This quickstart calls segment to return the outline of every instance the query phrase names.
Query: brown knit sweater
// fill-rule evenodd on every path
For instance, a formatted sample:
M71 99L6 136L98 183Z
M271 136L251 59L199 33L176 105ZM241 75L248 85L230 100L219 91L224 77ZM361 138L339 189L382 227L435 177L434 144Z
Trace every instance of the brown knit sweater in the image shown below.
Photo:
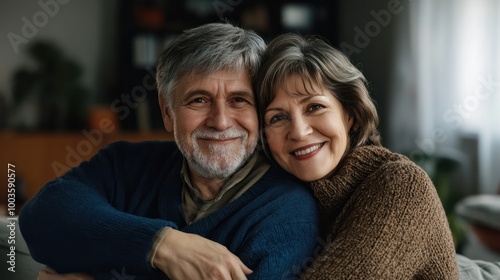
M322 209L328 217L329 226L326 246L303 275L301 279L384 279L458 279L458 271L452 237L444 211L434 186L425 172L407 158L381 147L365 146L356 148L343 160L337 172L331 178L312 182L311 187Z

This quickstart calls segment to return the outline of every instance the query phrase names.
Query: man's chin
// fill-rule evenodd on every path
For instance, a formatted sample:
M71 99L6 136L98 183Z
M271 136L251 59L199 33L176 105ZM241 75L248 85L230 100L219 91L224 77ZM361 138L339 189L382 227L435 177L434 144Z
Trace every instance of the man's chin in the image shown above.
M230 177L235 173L241 168L241 164L236 166L233 165L229 166L222 166L215 164L211 165L207 165L203 164L204 165L197 164L194 168L199 175L205 178L210 179L224 179Z
M223 155L227 155L227 151L226 153L217 153L210 155L205 155L201 156L199 155L193 159L195 167L193 166L199 174L206 178L222 179L227 178L231 176L239 170L247 161L250 156L249 154L240 154L236 156L228 157Z

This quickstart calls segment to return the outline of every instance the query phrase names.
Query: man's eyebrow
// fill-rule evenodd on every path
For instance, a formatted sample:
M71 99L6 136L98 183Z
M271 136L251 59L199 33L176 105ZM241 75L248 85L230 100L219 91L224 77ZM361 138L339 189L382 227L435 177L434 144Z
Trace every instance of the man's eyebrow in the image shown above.
M209 94L209 91L205 90L206 89L196 88L191 88L193 89L188 89L186 92L186 94Z
M231 91L230 90L229 95L246 96L253 98L254 98L254 95L252 91L251 90L247 90L237 89L238 90Z
M187 100L193 97L198 95L201 96L205 96L209 97L212 96L211 92L203 89L190 89L184 93L181 100ZM238 89L233 90L235 91L231 91L227 93L227 97L232 97L236 96L250 98L250 99L254 99L254 95L252 90Z
M192 89L194 90L189 90L184 93L183 95L183 99L188 99L192 97L192 96L199 95L209 95L211 94L207 91L202 89Z

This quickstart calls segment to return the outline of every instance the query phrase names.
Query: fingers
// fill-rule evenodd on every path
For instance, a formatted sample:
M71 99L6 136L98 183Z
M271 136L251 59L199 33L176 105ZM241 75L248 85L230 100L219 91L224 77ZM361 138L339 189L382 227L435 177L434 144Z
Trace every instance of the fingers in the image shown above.
M242 272L246 275L253 273L253 271L249 268L238 258L240 269L241 267Z
M213 267L212 271L207 275L207 279L222 280L245 280L247 279L246 275L251 274L253 271L244 264L237 256L233 254L222 245L224 253L222 259L218 265Z
M246 275L252 273L252 270L250 269L245 265L238 259L239 263L237 265L239 266L232 270L231 271L231 278L228 279L239 280L245 280L247 279Z
M220 280L247 280L246 274L252 273L252 270L247 267L239 258L231 253L226 249L227 253L223 258L224 260L219 263L219 264L214 266L211 271L204 276L203 279Z
M53 269L49 267L44 267L39 273L37 279L38 280L94 280L94 278L88 274L78 273L59 274Z
M58 273L53 269L47 266L45 266L39 273L37 279L38 280L47 280L51 279L50 276Z
M252 272L239 258L228 250L225 246L197 235L185 233L172 229L170 229L161 240L153 259L154 265L172 279L182 279L203 280L207 279L228 280L234 279L239 280L247 279L245 275Z

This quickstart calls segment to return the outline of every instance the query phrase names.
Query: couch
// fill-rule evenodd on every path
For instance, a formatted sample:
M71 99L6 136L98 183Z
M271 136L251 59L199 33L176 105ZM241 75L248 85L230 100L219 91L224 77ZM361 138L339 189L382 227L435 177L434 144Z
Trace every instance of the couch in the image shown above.
M500 194L484 194L469 196L458 202L454 211L466 222L468 240L464 247L463 253L469 257L475 258L479 258L490 261L500 261Z
M3 258L2 265L2 269L0 273L0 279L19 280L27 280L36 279L39 271L45 266L39 263L38 263L31 258L29 251L19 229L18 223L16 220L15 235L15 272L11 272L7 269L11 266L7 262L9 257L11 244L7 243L11 234L11 228L9 228L10 221L5 217L0 217L0 254ZM475 261L461 255L457 255L457 261L459 268L460 276L460 280L487 280L500 279L500 262L496 263L483 261Z
M39 270L44 267L42 264L38 263L31 258L29 251L19 229L19 224L17 220L12 221L7 219L7 217L0 217L0 248L1 262L0 279L17 280L36 280ZM15 254L15 268L14 266L15 273L8 269L12 267L13 262L9 264L10 258ZM11 251L11 246L15 246L14 254ZM13 239L15 240L15 244L11 244ZM14 227L12 224L14 221ZM12 239L8 238L12 236Z

